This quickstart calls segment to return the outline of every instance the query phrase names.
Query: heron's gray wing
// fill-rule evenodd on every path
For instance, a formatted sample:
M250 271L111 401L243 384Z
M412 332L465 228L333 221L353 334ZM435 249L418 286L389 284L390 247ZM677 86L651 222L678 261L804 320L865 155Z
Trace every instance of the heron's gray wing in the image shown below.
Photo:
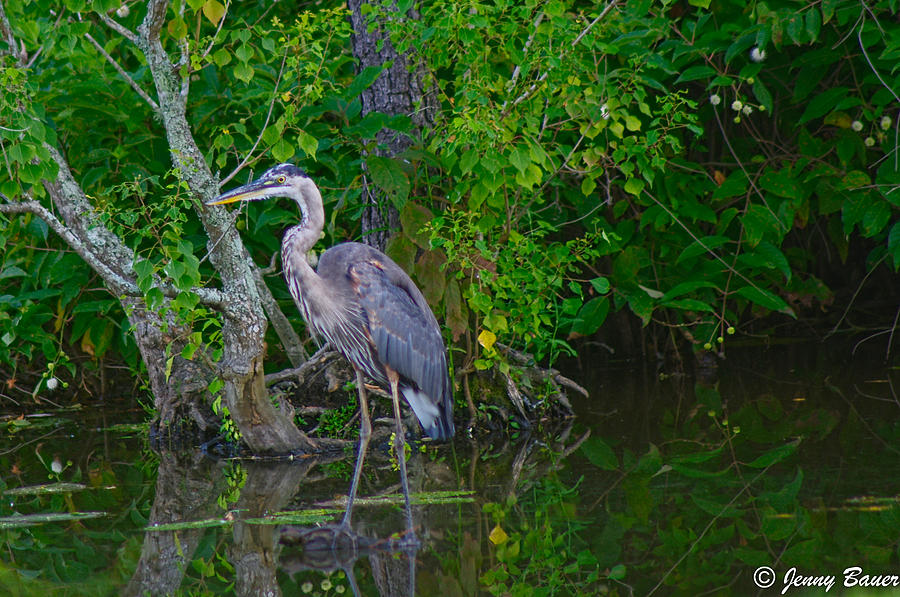
M359 302L365 313L369 324L369 331L379 359L384 363L412 382L429 397L433 404L442 406L445 400L449 402L449 383L445 350L440 331L432 314L424 312L404 286L413 284L407 277L398 281L396 275L389 276L381 262L370 259L352 264L349 269L349 274Z

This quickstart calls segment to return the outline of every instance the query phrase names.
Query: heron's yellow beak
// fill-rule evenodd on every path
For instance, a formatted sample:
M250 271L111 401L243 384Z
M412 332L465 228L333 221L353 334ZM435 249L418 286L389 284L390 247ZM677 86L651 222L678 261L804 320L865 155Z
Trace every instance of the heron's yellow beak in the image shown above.
M271 191L273 187L281 186L271 181L254 181L254 182L238 187L220 195L205 204L209 206L216 205L221 205L241 201L264 199L271 197L272 195Z

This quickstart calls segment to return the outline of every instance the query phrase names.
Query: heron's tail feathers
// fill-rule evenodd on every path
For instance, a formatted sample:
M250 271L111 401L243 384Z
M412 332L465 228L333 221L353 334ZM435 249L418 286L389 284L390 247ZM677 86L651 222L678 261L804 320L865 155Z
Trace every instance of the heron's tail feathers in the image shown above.
M420 390L404 385L400 390L412 408L424 430L434 440L448 440L455 434L455 428L452 413L452 404L450 400L443 400L441 404L435 404L431 398Z

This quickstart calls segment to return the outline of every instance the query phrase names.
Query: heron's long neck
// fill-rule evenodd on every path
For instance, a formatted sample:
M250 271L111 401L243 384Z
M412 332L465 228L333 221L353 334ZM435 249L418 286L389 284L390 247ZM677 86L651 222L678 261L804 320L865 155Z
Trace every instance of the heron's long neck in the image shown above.
M297 301L301 301L301 287L307 287L320 282L318 275L308 263L307 254L314 245L320 236L324 225L324 212L321 197L317 195L302 203L298 201L301 207L302 218L299 224L290 228L285 232L282 242L282 261L286 280L292 294Z

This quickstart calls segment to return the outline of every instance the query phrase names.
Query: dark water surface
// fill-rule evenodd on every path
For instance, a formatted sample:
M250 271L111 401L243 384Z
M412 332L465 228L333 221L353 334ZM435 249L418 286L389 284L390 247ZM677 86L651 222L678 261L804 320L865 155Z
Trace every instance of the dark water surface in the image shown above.
M417 595L664 595L897 594L900 590L900 371L884 363L884 347L852 355L849 347L797 343L768 349L732 349L716 374L693 378L624 365L599 367L584 359L579 377L593 397L573 401L579 417L569 424L551 424L507 438L456 438L452 445L415 447L409 462L415 531L422 543L418 550L403 548L407 530L386 434L372 442L360 492L363 499L353 512L354 535L334 535L328 523L338 522L354 456L278 461L212 458L197 451L156 453L148 448L144 411L115 403L95 403L49 415L0 419L0 595L263 595L409 595L413 585ZM378 403L379 417L389 414L389 405Z

